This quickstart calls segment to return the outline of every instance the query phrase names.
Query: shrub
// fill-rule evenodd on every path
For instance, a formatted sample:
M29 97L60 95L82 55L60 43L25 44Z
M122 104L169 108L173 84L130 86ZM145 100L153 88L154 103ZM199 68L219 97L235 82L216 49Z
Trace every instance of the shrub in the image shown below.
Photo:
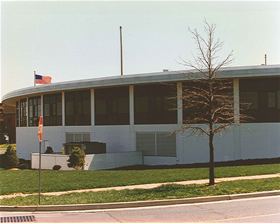
M48 146L46 152L45 150L45 154L52 154L53 152L53 150L51 146Z
M85 163L85 154L79 147L75 146L74 147L70 155L68 161L67 159L68 165L68 167L72 167L76 169L77 170L82 169L84 167Z
M17 166L19 164L19 160L16 154L16 152L14 148L10 145L7 148L7 149L4 155L4 164L5 168L11 168Z
M19 166L20 169L29 169L29 167L27 163L21 163Z
M61 168L61 166L59 165L54 165L52 169L55 170L60 170Z
M4 168L5 167L4 162L5 158L5 154L0 154L0 168Z
M19 159L19 165L21 169L21 164L24 168L25 169L30 169L31 167L31 160L27 160L20 158ZM27 164L27 168L25 168L26 166Z

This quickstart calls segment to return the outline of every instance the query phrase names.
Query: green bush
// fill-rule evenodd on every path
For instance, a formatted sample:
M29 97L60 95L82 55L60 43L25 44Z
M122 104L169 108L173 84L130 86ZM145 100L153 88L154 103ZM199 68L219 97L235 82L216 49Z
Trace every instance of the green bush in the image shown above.
M4 162L5 158L5 154L0 154L0 168L5 168Z
M61 166L59 165L54 165L52 169L55 170L60 170L61 168Z
M20 169L29 169L29 167L27 163L21 163L19 166Z
M48 146L46 152L45 150L45 154L52 154L53 152L53 150L51 146Z
M68 165L68 167L72 167L76 169L77 170L83 169L83 168L85 164L85 154L79 147L75 146L74 147L70 155L68 161L67 159Z
M30 169L31 167L31 160L27 160L20 158L19 159L19 166L21 169L21 166L24 167L24 168L24 169ZM26 168L25 167L28 167Z
M7 148L7 149L4 155L4 164L5 168L11 168L17 166L19 164L19 160L16 154L16 152L14 148L10 145Z

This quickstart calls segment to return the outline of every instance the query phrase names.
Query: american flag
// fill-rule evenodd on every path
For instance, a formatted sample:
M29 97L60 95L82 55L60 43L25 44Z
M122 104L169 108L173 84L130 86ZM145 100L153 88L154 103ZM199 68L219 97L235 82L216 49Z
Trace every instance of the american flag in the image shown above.
M46 76L38 75L36 73L35 78L35 83L38 84L51 84L51 82L52 78L50 76Z

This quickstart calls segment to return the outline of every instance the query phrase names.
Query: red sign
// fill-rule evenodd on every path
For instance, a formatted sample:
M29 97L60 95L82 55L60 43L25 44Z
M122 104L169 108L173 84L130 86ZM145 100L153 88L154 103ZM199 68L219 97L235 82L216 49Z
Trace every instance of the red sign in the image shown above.
M41 142L42 141L43 129L43 120L41 115L40 117L38 127L38 133L39 141Z

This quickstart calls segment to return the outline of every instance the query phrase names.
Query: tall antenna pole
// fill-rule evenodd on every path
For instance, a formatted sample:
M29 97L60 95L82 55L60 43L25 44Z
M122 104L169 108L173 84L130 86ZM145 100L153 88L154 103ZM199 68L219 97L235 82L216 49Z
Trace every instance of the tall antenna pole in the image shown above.
M121 77L123 74L123 58L122 43L122 28L120 25L120 43L121 57Z
M36 86L36 71L34 71L34 86Z
M267 55L265 53L265 65L267 65Z

